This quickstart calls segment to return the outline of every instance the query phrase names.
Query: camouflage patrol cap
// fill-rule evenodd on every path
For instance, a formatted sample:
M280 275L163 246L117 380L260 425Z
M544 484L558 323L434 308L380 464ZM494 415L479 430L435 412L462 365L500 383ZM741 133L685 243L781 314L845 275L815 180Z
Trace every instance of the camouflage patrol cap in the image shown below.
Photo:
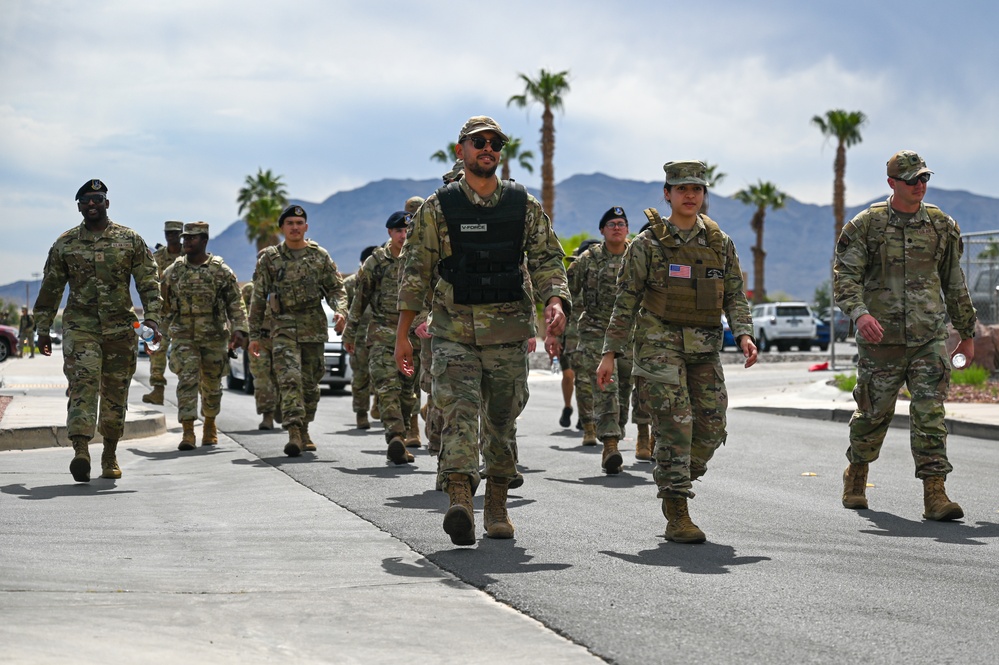
M901 150L893 155L887 162L887 174L890 178L902 180L910 180L924 173L934 173L926 167L926 163L918 154L913 151L907 150Z
M418 196L414 196L407 199L404 207L405 211L409 213L415 213L424 202L423 198Z
M455 163L450 171L442 176L444 184L448 184L461 179L464 174L464 164L463 160L459 159Z
M666 174L666 184L673 186L684 184L698 184L707 187L707 167L705 163L700 161L672 161L664 164L663 168Z
M287 217L296 216L307 220L307 215L305 210L301 206L295 205L288 205L282 212L278 219L278 223L279 227L282 226L283 222Z
M198 221L185 224L184 223L182 236L189 236L200 235L209 236L209 224L202 221Z
M458 144L470 136L487 131L492 131L505 142L509 141L508 137L501 129L498 123L493 119L487 116L473 116L464 124L458 136Z
M87 193L108 193L108 188L100 179L92 179L88 181L78 189L75 199L78 200Z
M410 213L403 211L396 211L387 220L385 225L387 229L403 229L407 227L412 217Z
M164 232L181 231L181 233L184 229L184 223L181 221L166 221L164 224Z

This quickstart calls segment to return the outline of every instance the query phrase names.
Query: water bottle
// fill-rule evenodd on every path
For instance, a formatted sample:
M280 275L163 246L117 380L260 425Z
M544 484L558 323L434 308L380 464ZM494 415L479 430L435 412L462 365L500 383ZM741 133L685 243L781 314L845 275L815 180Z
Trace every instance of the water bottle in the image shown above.
M560 374L561 370L559 358L557 356L552 358L551 367L551 374Z
M960 369L964 368L967 364L967 357L962 353L956 353L952 358L952 365L954 369Z
M132 323L137 335L145 345L147 352L152 353L158 351L160 347L160 343L153 341L155 336L153 329L137 321Z

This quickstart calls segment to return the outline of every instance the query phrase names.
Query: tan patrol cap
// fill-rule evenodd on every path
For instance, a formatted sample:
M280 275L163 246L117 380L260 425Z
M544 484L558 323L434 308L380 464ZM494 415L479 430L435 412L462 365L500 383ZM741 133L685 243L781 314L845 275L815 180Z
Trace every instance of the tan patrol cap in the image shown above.
M413 196L408 199L405 203L404 209L406 213L414 214L424 202L424 198L417 196Z
M164 231L167 232L178 231L182 232L184 229L184 223L181 221L166 221L164 224Z
M505 142L509 142L509 138L501 129L498 123L493 119L487 116L472 116L463 126L458 137L458 143L460 143L468 137L480 133L487 131L492 131Z
M918 154L913 151L907 150L901 150L893 155L887 162L887 176L894 179L905 180L910 180L924 173L934 173L926 167L926 163Z
M184 226L182 235L187 236L202 235L209 236L209 224L202 221L186 223Z
M707 167L705 163L700 161L672 161L664 164L663 168L666 174L666 183L672 186L684 184L698 184L707 187L708 184L706 179Z

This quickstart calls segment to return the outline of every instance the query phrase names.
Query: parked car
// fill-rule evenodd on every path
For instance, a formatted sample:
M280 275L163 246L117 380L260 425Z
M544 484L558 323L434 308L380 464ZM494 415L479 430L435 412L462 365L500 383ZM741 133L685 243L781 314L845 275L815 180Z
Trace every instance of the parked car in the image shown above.
M973 279L969 290L974 305L976 309L979 321L986 325L999 324L999 266L991 265L982 269Z
M725 314L722 314L723 340L723 350L729 348L738 349L736 342Z
M803 302L782 302L778 303L766 303L754 306L752 312L755 337L760 351L770 351L775 347L780 351L788 351L792 346L796 346L801 350L808 350L816 333L815 317L807 304Z
M828 323L814 316L814 320L816 327L816 334L812 341L812 345L817 345L821 351L827 351L830 344L830 327Z
M4 361L9 357L16 354L18 346L18 328L6 325L0 325L0 362Z
M836 338L836 342L845 342L850 332L852 323L851 319L837 307L834 310ZM818 318L823 323L828 326L830 319L828 307Z
M349 363L349 355L343 347L341 336L335 331L333 323L333 313L324 300L323 305L327 317L328 327L328 338L324 348L324 361L326 370L319 384L335 390L341 390L351 383L352 373ZM254 390L254 382L246 351L242 349L236 349L234 358L230 358L230 368L227 380L227 388L234 390L242 390L248 394L252 394Z

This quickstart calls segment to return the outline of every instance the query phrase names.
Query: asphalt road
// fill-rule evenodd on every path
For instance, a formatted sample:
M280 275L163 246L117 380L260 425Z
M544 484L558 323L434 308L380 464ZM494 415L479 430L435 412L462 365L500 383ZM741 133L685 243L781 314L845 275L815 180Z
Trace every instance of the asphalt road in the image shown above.
M579 433L556 425L562 402L557 377L535 371L530 382L531 400L519 423L519 448L527 483L509 501L517 538L501 542L481 538L473 548L454 548L440 527L447 496L433 490L436 460L421 449L414 465L398 467L386 462L383 430L355 431L349 394L324 394L312 432L320 450L293 460L283 456L284 433L258 433L252 397L227 390L219 427L260 459L403 541L429 560L612 662L997 662L999 658L999 577L996 573L999 509L999 447L992 441L952 436L949 449L956 470L948 482L949 495L965 508L964 522L940 524L922 520L921 484L914 478L906 431L891 428L881 460L871 468L870 511L847 511L839 503L847 430L843 424L729 410L729 443L717 453L690 506L693 519L709 536L704 545L680 545L663 541L664 520L651 478L652 465L633 460L634 426L628 426L624 472L610 478L601 473L599 448L580 448ZM726 365L732 396L813 381L805 362L764 364L749 370ZM413 617L412 631L434 617ZM142 380L149 366L142 362L136 378Z

